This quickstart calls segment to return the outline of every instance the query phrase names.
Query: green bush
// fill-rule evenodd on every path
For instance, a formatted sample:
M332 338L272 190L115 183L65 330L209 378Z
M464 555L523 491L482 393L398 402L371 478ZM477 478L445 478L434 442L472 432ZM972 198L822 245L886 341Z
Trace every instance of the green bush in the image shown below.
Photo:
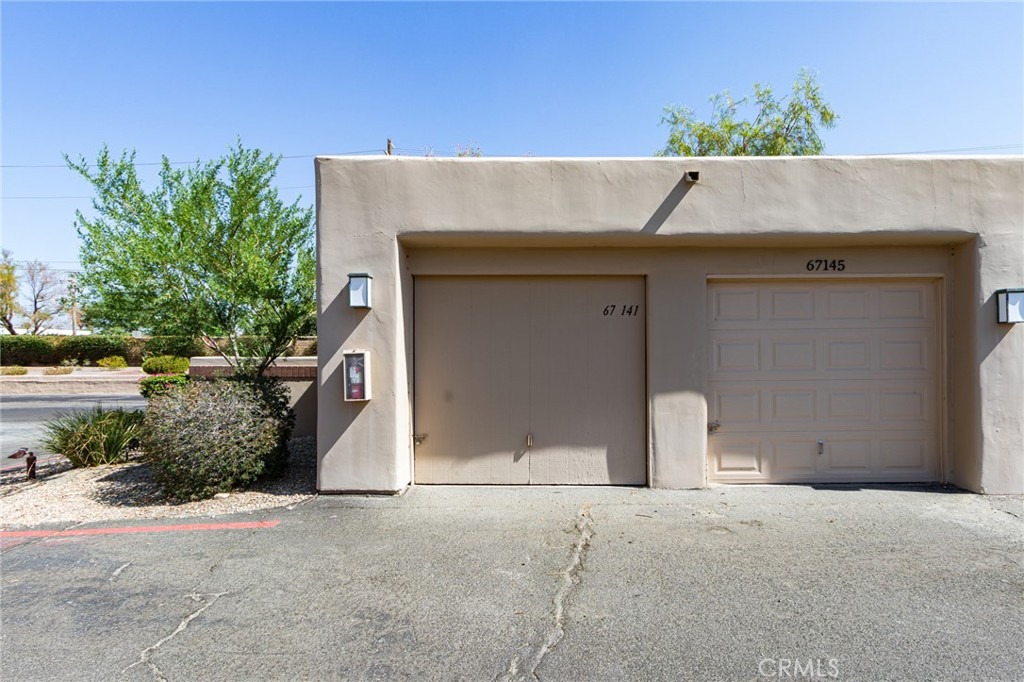
M159 395L163 395L177 387L185 385L189 379L188 375L184 374L159 374L141 378L139 384L140 394L147 399Z
M17 376L26 375L28 371L24 366L12 365L10 366L4 366L0 367L0 375L7 376Z
M1 335L0 340L0 364L7 365L39 365L54 364L57 360L57 354L54 343L54 337L29 335Z
M47 376L58 375L64 375L73 374L74 368L70 366L63 366L61 367L49 367L44 370L43 374Z
M148 357L145 352L145 339L133 337L125 337L125 341L126 345L124 357L129 366L136 367L140 366L144 358L144 355Z
M100 405L93 409L58 413L54 419L44 424L42 443L50 451L64 455L74 467L86 467L113 463L119 460L126 460L130 450L137 446L144 415L141 411L118 409L106 410Z
M191 381L181 388L153 398L149 404L142 434L142 444L156 480L171 497L182 499L200 499L250 485L262 476L275 473L284 463L287 456L287 441L294 424L294 414L289 406L287 389L281 382L269 379L254 380L223 379L217 380Z
M109 369L122 369L128 366L124 357L120 356L108 356L100 359L97 363L98 367Z
M102 358L117 355L124 357L127 352L127 338L122 336L87 335L85 336L71 336L63 337L56 345L59 357L64 360L76 360L80 362L96 362Z
M159 356L174 356L187 358L206 355L206 348L198 339L182 336L156 336L145 341L144 348L144 354L147 358Z
M144 361L142 365L142 370L148 374L181 374L187 372L189 365L189 359L187 358L166 355L153 357Z

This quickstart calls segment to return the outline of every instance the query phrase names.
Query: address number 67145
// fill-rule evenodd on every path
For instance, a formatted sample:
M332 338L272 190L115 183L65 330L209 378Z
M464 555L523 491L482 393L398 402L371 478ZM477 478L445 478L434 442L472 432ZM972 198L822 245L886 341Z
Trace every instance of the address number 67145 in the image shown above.
M824 259L812 259L807 262L806 267L806 271L845 271L845 260L843 259L834 260Z

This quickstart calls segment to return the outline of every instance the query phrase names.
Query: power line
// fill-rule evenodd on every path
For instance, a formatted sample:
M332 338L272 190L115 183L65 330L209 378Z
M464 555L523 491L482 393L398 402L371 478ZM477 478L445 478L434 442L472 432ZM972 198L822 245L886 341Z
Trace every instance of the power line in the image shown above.
M96 197L92 196L45 196L23 195L21 196L2 196L0 198L5 200L12 199L39 200L77 200L92 199ZM316 185L307 185L303 186L295 186L281 187L275 188L279 191L307 189L313 189Z
M898 155L931 154L980 151L991 151L1024 148L1024 144L1009 144L1005 145L999 145L975 147L921 151L910 151L863 154L861 155L883 156Z
M994 151L1024 148L1024 144L1011 144L984 146L944 149L912 151L888 152L874 152L851 155L855 156L884 156L937 154L963 152L988 151ZM415 154L433 156L458 156L459 151L440 151L435 148L415 148L395 147L394 149L402 155ZM499 157L520 156L522 155L490 154L484 154L490 157Z
M880 156L919 155L984 151L994 151L1024 148L1024 144L997 145L930 150L887 152L874 152L859 154L852 154L852 156ZM393 147L393 151L400 152L395 155L411 155L455 157L460 153L456 151L440 151L428 146L420 148ZM351 156L367 154L384 154L384 149L342 152L334 154L290 155L281 156L280 159L307 159L322 156ZM91 199L93 196L4 196L0 198L6 200L74 200ZM67 168L67 165L51 164L40 164L38 165L0 165L3 169L56 168ZM314 185L281 187L279 191L298 189L314 189ZM484 156L493 157L532 156L532 154L487 154ZM149 166L162 165L162 162L135 162L132 166ZM198 161L173 161L169 165L185 165L195 163ZM85 166L92 167L92 163Z
M282 155L279 158L283 160L300 159L308 159L315 158L319 156L346 156L368 154L384 154L384 149L373 149L369 150L350 151L331 154ZM1 164L0 168L8 169L51 168L59 168L68 169L67 164ZM163 166L163 161L157 162L134 162L129 165L136 166ZM170 165L188 165L202 162L199 159L191 161L171 161L167 163ZM85 167L89 168L95 165L86 163Z

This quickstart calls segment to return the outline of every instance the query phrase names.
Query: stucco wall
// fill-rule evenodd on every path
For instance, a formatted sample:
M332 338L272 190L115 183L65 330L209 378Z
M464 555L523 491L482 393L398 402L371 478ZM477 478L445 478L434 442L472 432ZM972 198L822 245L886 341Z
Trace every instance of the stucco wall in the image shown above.
M412 479L412 282L415 274L552 274L645 274L648 279L648 406L652 486L696 488L705 484L706 425L703 291L709 274L807 275L802 266L811 257L847 258L852 265L843 275L928 273L941 277L945 315L945 479L984 492L1024 492L1024 328L995 324L993 290L1024 284L1024 161L1020 158L593 159L430 159L386 158L317 158L319 293L319 488L325 491L399 491ZM342 402L341 349L367 347L373 354L373 399L367 403ZM370 272L374 277L374 307L367 312L347 307L347 273ZM680 182L684 170L699 170L702 178L695 186Z

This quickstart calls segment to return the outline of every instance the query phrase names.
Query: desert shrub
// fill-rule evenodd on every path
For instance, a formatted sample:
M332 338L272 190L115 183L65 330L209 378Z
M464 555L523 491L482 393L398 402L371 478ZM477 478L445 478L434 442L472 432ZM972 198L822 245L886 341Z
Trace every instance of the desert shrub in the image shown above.
M306 348L302 354L305 356L317 356L317 340L313 340L311 344Z
M269 379L251 380L222 379L216 380L191 381L181 388L153 398L149 403L142 434L142 444L156 480L168 495L181 499L201 499L236 488L245 488L261 477L277 472L287 457L287 441L294 424L294 414L288 404L287 390L281 382Z
M71 366L63 366L59 367L49 367L43 370L43 374L48 376L57 375L65 375L72 374L75 369Z
M177 387L185 385L189 379L188 375L184 374L159 374L141 378L139 384L140 394L147 399L155 396L162 395L172 390Z
M27 374L28 371L24 366L12 365L10 366L6 366L0 367L0 375L7 376L19 376Z
M145 341L144 354L146 358L161 356L174 356L187 358L197 356L203 356L207 354L205 346L197 339L185 336L156 336Z
M128 343L125 336L87 335L85 336L73 336L63 337L56 345L57 352L60 359L75 360L82 362L96 362L102 358L117 355L125 357Z
M55 363L57 355L54 343L54 337L50 337L30 335L0 335L0 364L7 365L43 365Z
M109 369L122 369L128 366L124 357L120 356L108 356L100 359L97 363L98 367Z
M60 413L53 419L44 424L42 443L50 451L64 455L74 467L86 467L112 463L126 459L130 450L137 446L144 415L141 411L118 409L105 410L101 405L89 410L80 410Z
M187 372L189 365L189 359L184 357L180 357L165 355L148 358L143 362L142 367L143 371L148 374L181 374Z

